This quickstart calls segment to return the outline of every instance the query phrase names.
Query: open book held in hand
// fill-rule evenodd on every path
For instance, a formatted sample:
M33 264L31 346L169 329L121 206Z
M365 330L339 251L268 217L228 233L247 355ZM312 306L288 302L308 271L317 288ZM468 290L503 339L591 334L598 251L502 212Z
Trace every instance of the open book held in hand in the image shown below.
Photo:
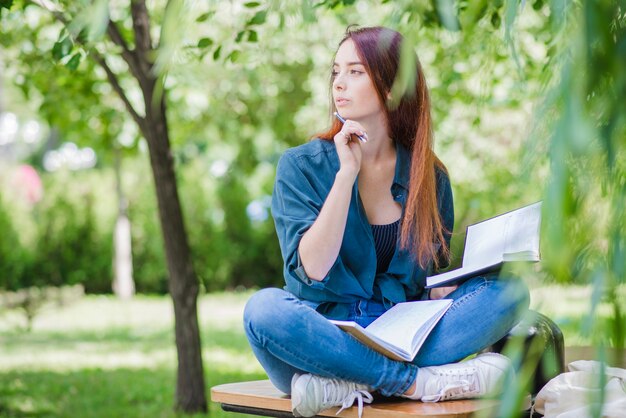
M478 223L468 226L466 236L462 267L451 271L427 277L427 288L450 285L478 274L498 269L504 262L517 261L525 261L536 262L540 260L540 250L539 246L541 215L541 202L532 204Z
M410 362L414 359L427 337L452 303L452 299L442 299L438 300L429 300L398 303L387 311L365 328L352 321L329 320L344 331L349 333L365 345L394 360Z

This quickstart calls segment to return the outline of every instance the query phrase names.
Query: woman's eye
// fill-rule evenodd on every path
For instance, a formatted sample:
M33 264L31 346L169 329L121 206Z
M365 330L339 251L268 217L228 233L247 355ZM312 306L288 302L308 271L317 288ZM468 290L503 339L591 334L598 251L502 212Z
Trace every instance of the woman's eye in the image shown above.
M359 75L364 73L364 71L355 69L351 69L350 71L349 69L349 74L354 75ZM339 75L339 71L335 70L334 69L331 73L332 78L333 77L337 77Z

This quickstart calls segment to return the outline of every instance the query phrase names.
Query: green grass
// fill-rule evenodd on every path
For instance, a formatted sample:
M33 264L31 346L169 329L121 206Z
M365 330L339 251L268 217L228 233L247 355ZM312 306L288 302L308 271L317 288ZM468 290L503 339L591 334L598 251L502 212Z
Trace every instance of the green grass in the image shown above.
M590 314L592 302L592 286L586 286L574 285L566 286L553 285L531 288L531 308L545 314L555 322L563 332L566 346L587 346L596 345L615 346L613 323L611 321L613 314L613 307L605 302L599 304L593 315ZM617 292L620 303L621 315L624 315L626 296L626 285L621 285ZM617 345L623 346L624 340Z
M140 296L129 302L120 301L112 297L89 296L67 306L49 306L43 309L34 320L32 333L23 332L24 318L19 312L0 312L0 417L155 417L177 417L172 408L175 384L176 358L173 330L173 312L169 297L150 297ZM265 374L248 347L241 324L243 307L251 292L214 294L201 296L199 309L207 390L212 386L222 383L265 378ZM571 286L565 287L551 286L532 290L532 306L555 320L564 332L566 345L590 345L598 335L606 332L603 319L587 326L589 332L585 333L586 315L589 311L591 291L589 287ZM214 417L241 416L223 412L216 404L210 402L210 415ZM608 316L607 308L602 305L599 311L601 318Z
M128 303L111 297L89 296L68 306L44 308L35 319L32 332L26 333L22 330L25 323L19 312L5 312L0 318L0 417L150 417L179 417L173 410L176 369L176 353L174 344L172 303L168 297L138 297ZM250 293L206 295L201 298L199 307L207 392L210 387L222 383L266 378L263 371L249 349L241 324L243 306ZM210 403L210 416L215 417L235 416L221 411L218 404Z

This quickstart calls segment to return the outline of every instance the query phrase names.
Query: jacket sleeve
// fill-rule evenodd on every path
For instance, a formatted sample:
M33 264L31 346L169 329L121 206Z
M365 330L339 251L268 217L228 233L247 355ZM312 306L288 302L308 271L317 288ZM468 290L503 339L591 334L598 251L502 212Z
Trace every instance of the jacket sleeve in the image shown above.
M277 166L276 178L272 198L272 213L286 271L298 278L304 283L315 287L316 283L308 278L301 263L298 252L298 247L302 237L315 221L321 210L324 200L319 196L297 164L296 157L287 152L280 159Z
M310 279L307 275L299 257L298 249L301 238L317 219L330 189L331 184L322 184L312 169L305 172L302 168L301 162L292 154L287 152L279 160L272 199L272 213L284 263L284 275L288 286L296 281L301 283L313 289L324 290L340 295L345 294L346 277L355 277L344 265L340 254L324 279L320 281Z

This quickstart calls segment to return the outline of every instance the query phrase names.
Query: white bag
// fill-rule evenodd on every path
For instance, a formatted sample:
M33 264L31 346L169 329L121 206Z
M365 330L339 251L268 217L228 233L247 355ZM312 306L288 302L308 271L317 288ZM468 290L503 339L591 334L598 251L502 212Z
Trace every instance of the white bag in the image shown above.
M603 366L601 362L581 360L573 362L568 365L569 372L560 374L548 382L537 394L531 413L531 418L534 411L543 414L545 418L584 418L592 416L591 409L592 403L599 399L600 391L598 384L601 371ZM605 367L604 370L606 382L601 417L606 418L626 418L626 370L621 368Z

